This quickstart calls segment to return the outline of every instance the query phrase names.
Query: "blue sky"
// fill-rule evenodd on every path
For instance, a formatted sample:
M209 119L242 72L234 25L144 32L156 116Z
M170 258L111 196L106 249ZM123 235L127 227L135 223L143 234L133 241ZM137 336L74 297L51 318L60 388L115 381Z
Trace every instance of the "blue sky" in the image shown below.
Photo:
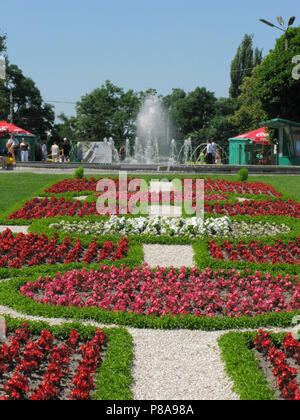
M245 33L254 34L254 45L263 48L265 55L272 48L280 32L260 23L257 19L262 18L276 22L276 16L282 15L285 20L299 11L299 0L264 0L247 2L235 0L220 1L184 0L154 0L150 2L143 0L53 0L49 1L37 0L6 0L1 3L0 30L8 35L8 53L11 63L17 64L25 74L33 79L39 88L45 101L57 101L76 102L85 94L98 87L108 79L118 86L139 91L155 87L160 94L168 94L174 88L181 88L188 92L202 85L215 93L217 97L228 96L230 63ZM62 104L55 104L56 113L64 112L68 115L75 114L74 105ZM300 24L300 13L295 23Z

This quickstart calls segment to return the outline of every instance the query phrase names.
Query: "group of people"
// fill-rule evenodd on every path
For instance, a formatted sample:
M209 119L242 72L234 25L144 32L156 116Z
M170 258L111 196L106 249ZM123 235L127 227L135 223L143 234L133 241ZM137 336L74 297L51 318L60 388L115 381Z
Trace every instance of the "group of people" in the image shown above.
M16 166L16 158L18 150L20 151L20 158L21 162L28 162L29 160L30 145L25 138L21 138L21 142L12 134L6 144L6 149L1 154L1 163L2 169L8 169Z
M61 163L65 163L69 162L70 158L70 155L71 147L67 138L64 138L62 147L60 148L56 141L55 141L51 147L51 150L52 162L56 163L60 162ZM44 159L44 153L42 150L43 156ZM47 152L45 152L46 154L47 156Z
M197 161L197 163L204 164L212 164L221 165L222 163L222 159L220 150L219 150L214 138L213 139L209 139L207 140L207 144L205 152L203 150L201 153Z

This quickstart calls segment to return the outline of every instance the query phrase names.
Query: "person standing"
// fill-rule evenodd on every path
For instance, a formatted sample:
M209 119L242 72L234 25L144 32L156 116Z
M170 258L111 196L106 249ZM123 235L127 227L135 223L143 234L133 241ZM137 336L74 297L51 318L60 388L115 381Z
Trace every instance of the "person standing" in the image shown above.
M222 159L220 150L217 150L216 153L216 157L215 161L216 165L222 165Z
M80 141L79 143L78 141L77 146L77 160L80 164L83 160L83 146Z
M205 162L208 164L213 164L213 149L212 144L210 139L208 139L207 142L206 153Z
M216 139L212 138L212 143L211 141L212 147L213 163L215 163L216 159L216 154L218 146L217 145L215 142L215 140Z
M62 163L65 163L69 161L70 157L70 152L71 148L69 142L67 138L64 138L63 142L62 153Z
M48 153L47 146L45 142L43 142L41 146L42 157L43 161L46 161L48 157Z
M10 154L13 160L13 166L16 166L16 152L18 145L18 141L16 140L15 142L15 139L13 135L11 135L10 138L6 144L6 149L7 147L8 154Z
M28 162L29 160L29 156L30 146L25 139L26 138L22 138L22 140L20 146L21 162Z
M59 162L58 161L59 155L59 147L55 141L51 148L52 157L52 161L55 163Z

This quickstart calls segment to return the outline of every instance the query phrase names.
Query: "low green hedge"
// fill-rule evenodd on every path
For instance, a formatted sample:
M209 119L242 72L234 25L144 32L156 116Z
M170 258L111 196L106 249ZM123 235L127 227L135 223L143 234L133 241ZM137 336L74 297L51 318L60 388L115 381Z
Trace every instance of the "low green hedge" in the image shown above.
M104 359L98 371L96 379L96 390L92 397L93 400L133 400L133 394L130 388L133 381L131 370L133 361L133 341L131 336L125 328L101 328L106 335L108 346ZM59 326L54 326L42 321L39 322L29 321L25 319L15 319L5 315L8 331L11 332L20 327L25 320L33 334L41 334L42 330L48 329L57 339L67 339L72 329L76 329L83 339L91 339L97 328L90 326L85 326L79 323L65 323Z
M291 325L293 317L300 314L300 311L274 313L270 313L265 315L259 315L252 318L244 316L239 318L219 317L213 318L203 317L199 317L192 315L160 316L147 316L139 314L116 311L103 310L95 307L80 308L76 307L59 307L38 303L31 299L22 295L19 291L20 287L28 282L37 280L38 274L46 275L46 273L36 273L36 276L16 277L10 280L0 282L0 305L9 307L23 314L53 318L60 318L73 319L78 321L87 320L93 320L100 323L108 325L114 325L131 326L136 328L163 329L184 329L212 331L249 328L254 329L262 327L287 327ZM55 271L50 270L47 275L55 275Z
M233 391L237 393L242 400L276 400L275 393L271 388L259 366L259 362L252 351L254 338L259 333L251 332L231 332L220 337L218 342L221 352L221 356L225 364L225 368L227 373L234 383ZM274 344L282 341L285 335L286 334L271 334L270 337Z

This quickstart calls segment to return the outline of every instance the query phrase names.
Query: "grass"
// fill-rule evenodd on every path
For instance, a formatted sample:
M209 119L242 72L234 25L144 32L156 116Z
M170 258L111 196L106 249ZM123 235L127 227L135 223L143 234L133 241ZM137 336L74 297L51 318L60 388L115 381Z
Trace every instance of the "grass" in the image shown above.
M15 203L27 198L31 196L45 185L52 182L54 183L59 181L67 177L62 175L47 175L27 173L7 173L0 173L0 214L10 209Z
M70 178L70 175L50 175L26 173L0 173L0 214L10 209L14 204L35 194L38 190L51 183L57 182L65 178ZM260 181L271 185L282 192L284 192L300 200L300 187L299 189L300 176L286 176L277 175L273 176L250 176L248 182ZM237 180L237 176L220 175L218 176L211 176L212 179L222 178L228 180ZM164 176L160 174L159 178L164 178ZM176 173L171 177L176 178ZM151 179L152 177L148 176L147 178Z

